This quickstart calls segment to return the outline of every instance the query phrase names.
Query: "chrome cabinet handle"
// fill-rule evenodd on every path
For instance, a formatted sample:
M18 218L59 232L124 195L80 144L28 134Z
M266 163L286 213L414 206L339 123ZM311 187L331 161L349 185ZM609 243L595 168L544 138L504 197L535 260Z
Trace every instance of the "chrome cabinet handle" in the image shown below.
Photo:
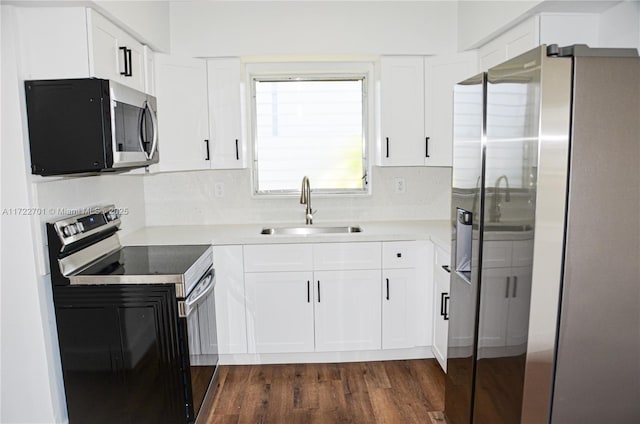
M318 303L320 303L321 299L320 285L320 281L318 279L317 283L318 291Z
M236 156L236 160L239 160L239 140L237 139L235 139L235 144Z
M430 137L426 137L425 142L425 156L426 158L430 158L429 151L429 143Z
M386 137L386 158L389 158L389 137Z
M516 276L513 277L514 281L513 292L512 297L514 297L514 299L517 295L517 293L518 277Z
M208 161L210 160L210 148L209 141L210 140L206 139L204 141L206 145L206 156L205 160Z

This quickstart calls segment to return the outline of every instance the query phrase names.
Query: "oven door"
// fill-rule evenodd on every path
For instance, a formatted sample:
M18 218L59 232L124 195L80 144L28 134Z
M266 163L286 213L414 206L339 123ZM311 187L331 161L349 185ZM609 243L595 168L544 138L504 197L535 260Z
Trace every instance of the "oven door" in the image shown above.
M215 273L211 267L203 276L185 300L187 320L191 389L193 398L192 403L194 410L194 416L197 417L207 395L207 391L216 374L216 370L218 362L218 348L216 327L215 300L214 292L215 286ZM216 391L212 384L212 392ZM208 395L213 396L214 392Z

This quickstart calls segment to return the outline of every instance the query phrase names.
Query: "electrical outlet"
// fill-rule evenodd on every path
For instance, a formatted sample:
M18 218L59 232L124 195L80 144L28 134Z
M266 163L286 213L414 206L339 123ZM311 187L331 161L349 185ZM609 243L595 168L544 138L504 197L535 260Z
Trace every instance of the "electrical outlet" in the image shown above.
M214 186L214 193L215 197L224 197L224 183L220 182L216 182Z
M405 179L403 178L395 178L394 181L394 191L397 193L405 193L406 191L406 186Z

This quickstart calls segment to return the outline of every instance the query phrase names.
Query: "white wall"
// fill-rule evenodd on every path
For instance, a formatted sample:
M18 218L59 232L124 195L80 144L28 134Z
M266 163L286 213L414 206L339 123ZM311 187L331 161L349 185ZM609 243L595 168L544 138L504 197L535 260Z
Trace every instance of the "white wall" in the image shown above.
M16 34L11 7L3 5L0 9L1 21L2 62L1 96L2 105L1 148L2 180L1 207L3 212L1 219L1 278L0 282L1 344L1 387L0 421L4 423L43 423L60 422L63 416L64 400L59 369L54 363L56 356L53 352L53 341L47 309L47 290L38 274L37 260L35 252L35 235L32 217L12 210L16 208L30 208L33 203L31 188L27 178L28 166L23 136L20 82L15 57Z
M632 1L628 0L622 2L606 11L601 14L600 21L599 42L600 46L633 47L640 49L640 1L636 0Z
M123 28L140 40L149 45L156 51L168 52L170 48L169 19L170 1L94 1L96 8Z
M430 54L456 51L457 44L457 6L455 1L383 2L360 1L350 2L333 1L271 2L240 1L236 2L215 1L209 2L183 1L171 3L171 40L172 52L194 56L296 55Z
M261 198L251 197L250 170L231 170L227 171L204 171L160 174L145 176L146 225L269 223L304 223L304 207L300 205L298 196L282 198ZM372 172L373 195L369 196L338 198L332 197L312 196L313 209L318 211L314 214L314 223L345 221L358 224L364 221L399 220L449 219L451 168L426 168L422 167L402 168L373 168ZM394 193L393 183L395 176L406 180L406 193ZM219 182L224 183L225 197L215 198L214 185Z

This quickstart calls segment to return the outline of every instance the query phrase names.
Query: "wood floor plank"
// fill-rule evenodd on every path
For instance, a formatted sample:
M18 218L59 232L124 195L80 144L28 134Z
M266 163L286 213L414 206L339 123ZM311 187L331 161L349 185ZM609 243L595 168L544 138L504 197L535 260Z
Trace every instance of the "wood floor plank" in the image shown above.
M414 424L445 424L442 412L444 405L444 375L433 359L420 360L323 364L260 365L221 366L220 372L219 389L209 411L202 411L208 418L206 422L212 424Z

